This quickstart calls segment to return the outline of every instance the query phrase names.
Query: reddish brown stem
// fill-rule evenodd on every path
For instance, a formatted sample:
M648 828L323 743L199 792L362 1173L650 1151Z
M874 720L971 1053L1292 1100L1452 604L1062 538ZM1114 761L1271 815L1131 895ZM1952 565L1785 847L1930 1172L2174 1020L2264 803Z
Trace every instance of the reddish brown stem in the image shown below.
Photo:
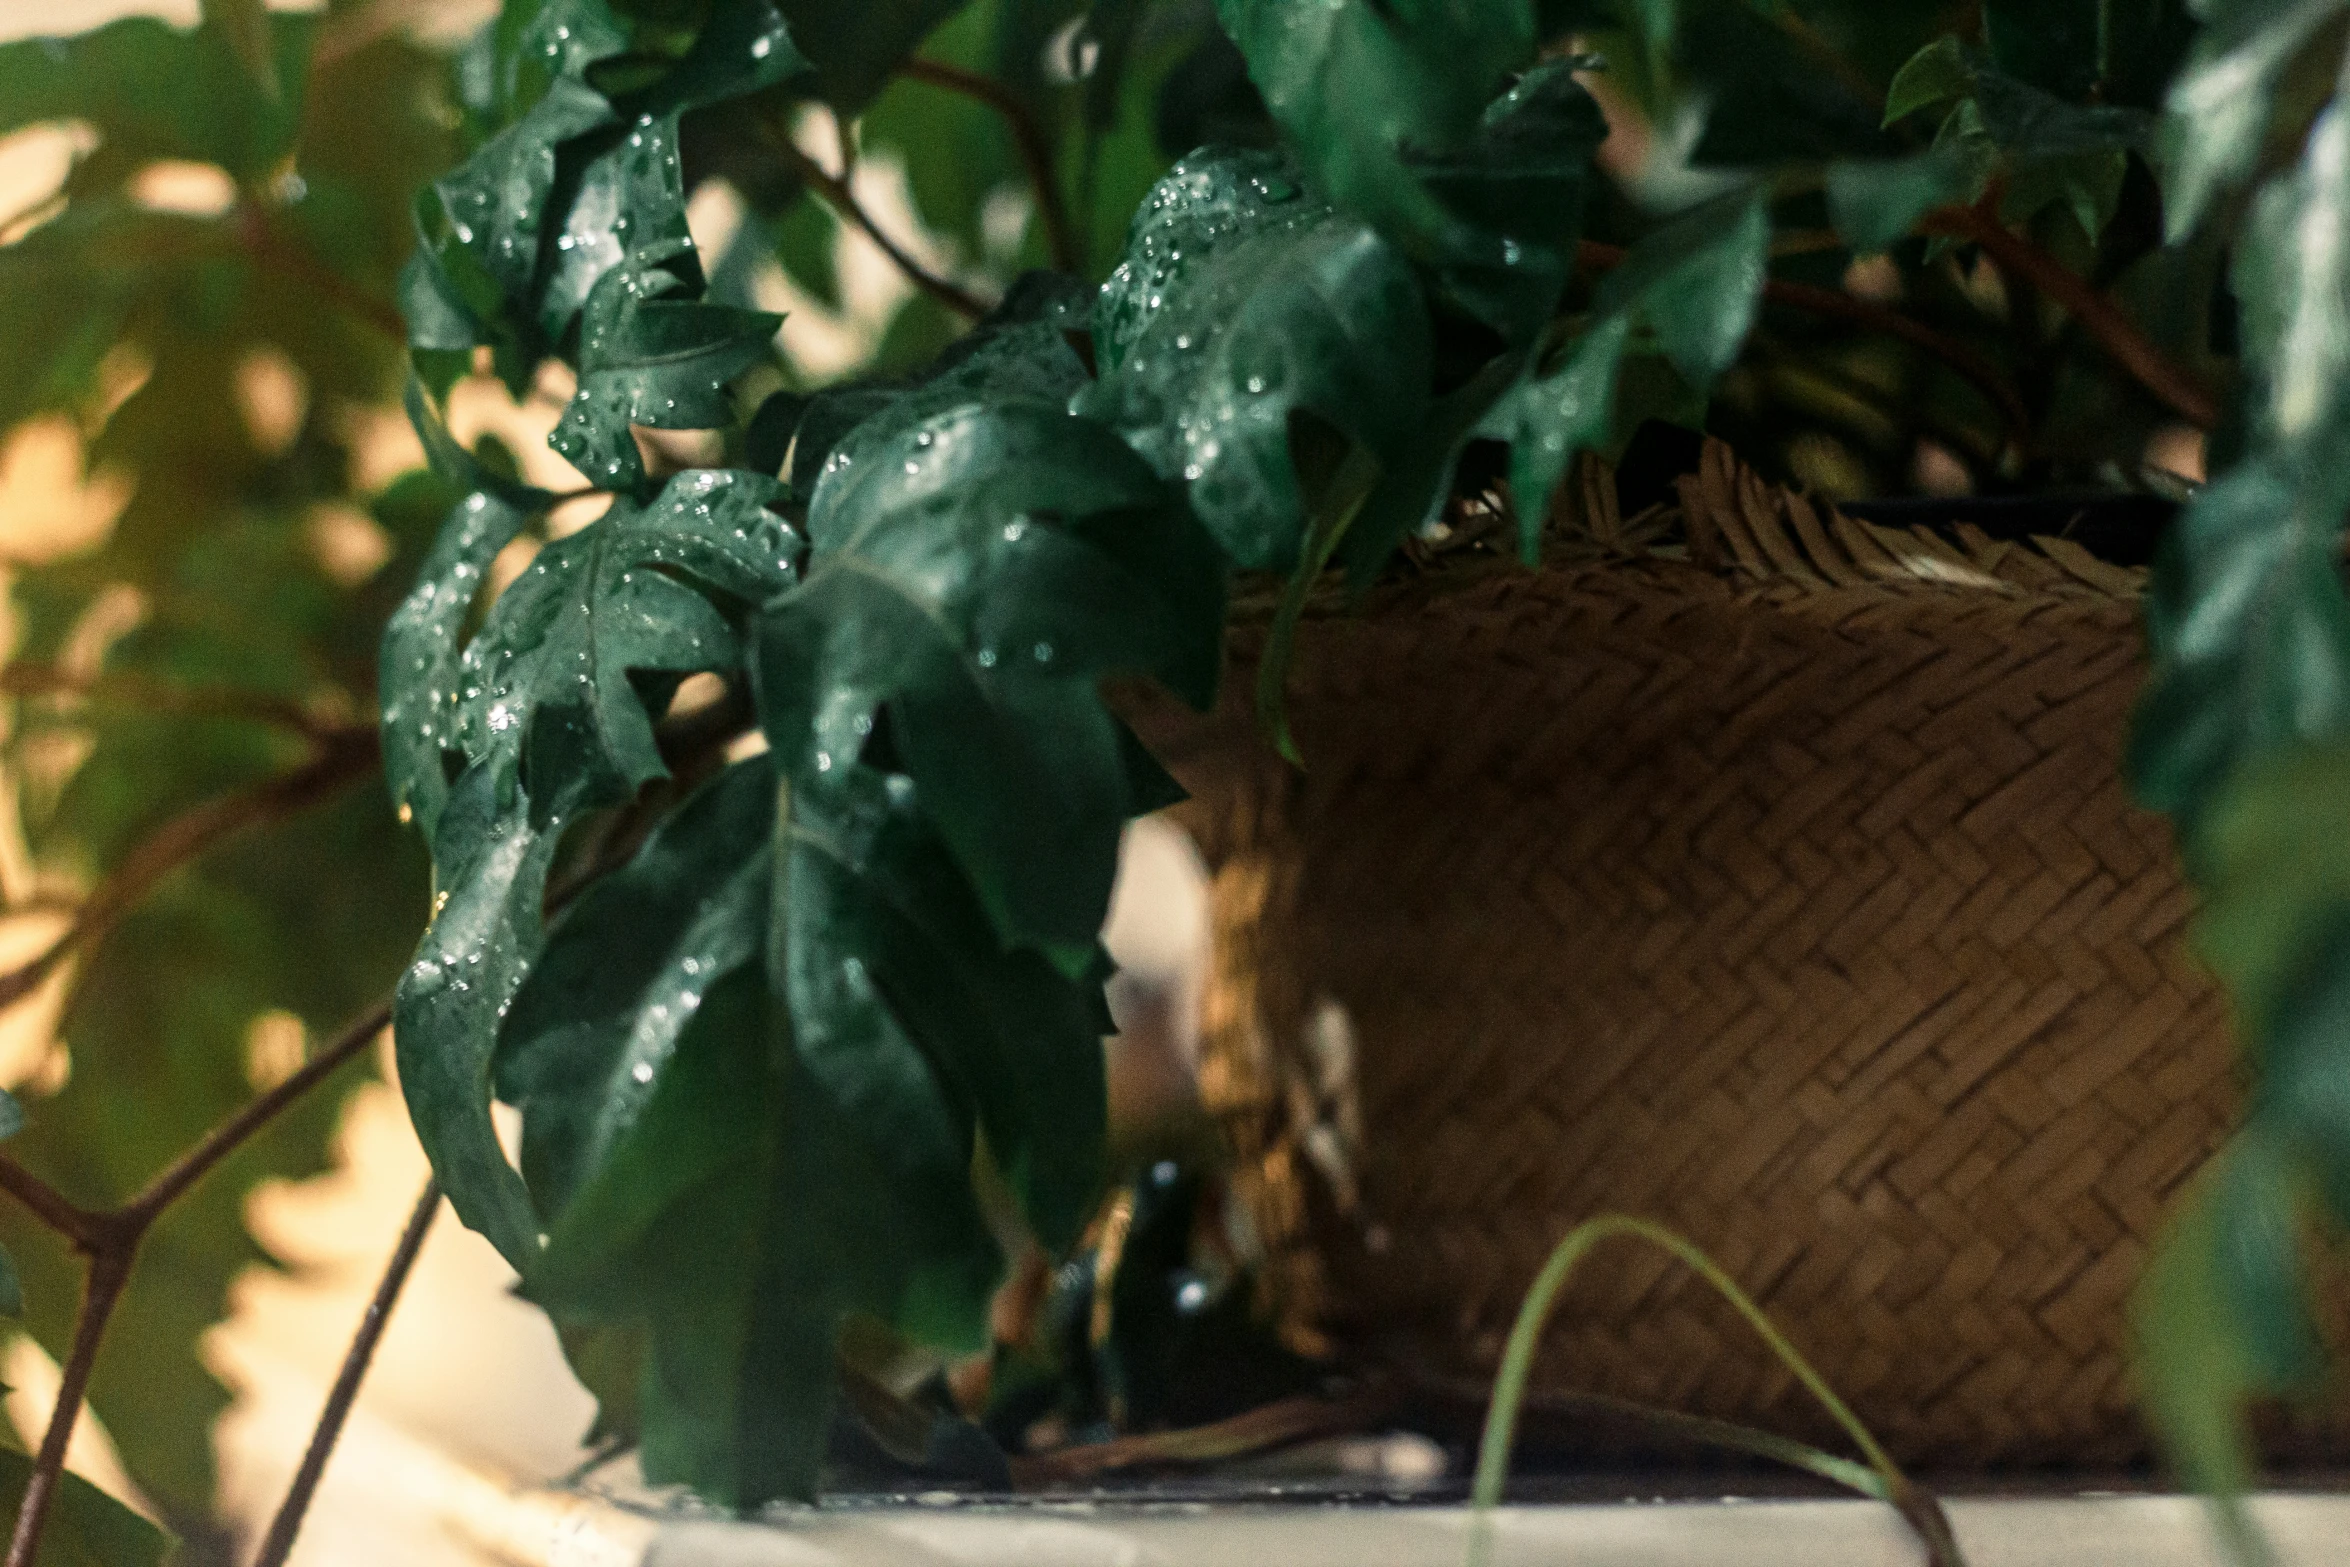
M1848 322L1907 341L1946 363L1975 386L1998 408L2013 438L2020 446L2029 440L2032 423L2019 395L1989 360L1964 343L1893 309L1835 290L1773 278L1764 282L1763 299L1815 315ZM1580 264L1596 270L1610 270L1622 264L1628 254L1623 247L1584 240L1577 251Z
M46 1519L63 1476L66 1453L89 1384L104 1331L128 1281L136 1239L101 1247L92 1254L70 1354L65 1364L58 1398L23 1496L4 1567L34 1567Z
M1005 122L1032 185L1053 266L1064 272L1074 272L1080 264L1077 244L1061 194L1055 158L1043 130L1025 103L1003 84L988 77L934 61L913 58L899 69L904 76L968 97L994 111Z
M203 802L173 817L139 843L81 906L66 930L45 950L17 968L0 975L0 1009L13 1004L39 987L71 954L97 941L162 878L246 827L278 820L327 798L372 770L379 758L379 739L371 729L336 731L313 761L242 793Z
M295 701L226 688L182 686L125 673L86 677L38 662L17 662L0 669L0 694L23 696L58 696L83 698L96 703L164 714L241 719L282 728L322 742L352 731L323 721Z
M265 208L248 201L239 206L236 216L238 239L248 257L259 267L301 284L403 346L407 342L407 327L401 312L389 302L373 296L322 264L307 249L284 238L275 228Z
M363 1315L289 1489L254 1560L253 1567L282 1567L293 1547L328 1460L350 1412L393 1309L419 1255L442 1200L438 1182L428 1179L404 1228L385 1271Z
M988 305L953 282L926 269L884 231L856 200L846 180L830 173L798 147L779 129L770 125L767 137L780 158L841 217L857 226L917 288L965 318L975 320L987 314Z
M101 1218L73 1204L47 1182L7 1157L0 1155L0 1190L6 1190L44 1223L87 1253L100 1245Z
M1966 240L1977 245L1998 267L2027 282L2063 306L2112 359L2153 396L2197 428L2210 431L2219 421L2220 411L2212 394L2181 366L2175 363L2110 299L2039 246L2004 225L1988 207L1953 207L1930 213L1920 226L1925 233Z

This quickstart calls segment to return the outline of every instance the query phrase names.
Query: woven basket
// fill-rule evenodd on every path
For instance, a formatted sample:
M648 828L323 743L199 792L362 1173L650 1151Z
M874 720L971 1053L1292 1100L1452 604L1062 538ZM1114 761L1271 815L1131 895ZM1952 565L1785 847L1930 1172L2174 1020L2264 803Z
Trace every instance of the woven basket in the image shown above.
M1689 1235L1745 1285L1899 1456L1957 1466L2129 1461L2145 1451L2126 1371L2125 1301L2173 1193L2224 1138L2236 1101L2221 998L2182 940L2190 908L2163 824L2129 802L2116 762L2141 671L2135 574L2053 539L2022 545L1876 529L1767 488L1713 446L1674 515L1628 531L1595 490L1580 563L1435 573L1356 614L1310 616L1297 642L1288 703L1305 770L1279 764L1244 710L1261 633L1235 632L1232 704L1207 722L1152 707L1138 721L1195 797L1180 812L1213 868L1214 970L1204 1012L1203 1095L1228 1129L1270 1299L1291 1330L1464 1375L1489 1375L1523 1292L1555 1239L1593 1213L1628 1210ZM1733 1314L1668 1259L1619 1243L1585 1264L1545 1339L1534 1384L1819 1434L1822 1417Z

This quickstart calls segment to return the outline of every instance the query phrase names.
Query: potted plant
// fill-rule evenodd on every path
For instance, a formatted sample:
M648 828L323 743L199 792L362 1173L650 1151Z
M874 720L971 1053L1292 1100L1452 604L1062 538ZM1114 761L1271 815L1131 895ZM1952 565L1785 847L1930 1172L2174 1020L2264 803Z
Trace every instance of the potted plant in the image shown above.
M2188 911L2159 832L2126 808L2117 772L2139 584L2074 543L1868 526L1711 451L1663 509L1629 518L1598 468L1646 417L1702 423L1823 497L1932 447L1985 491L2116 489L2163 426L2209 429L2219 475L2169 529L2146 601L2153 669L2129 765L2141 798L2172 816L2259 1074L2242 1131L2195 1191L2150 1296L2152 1406L2208 1476L2225 1478L2234 1397L2306 1377L2297 1216L2338 1212L2336 872L2309 822L2338 798L2350 620L2337 568L2345 269L2331 7L1984 5L1947 33L1941 9L1225 0L1176 75L1225 134L1152 184L1105 284L1030 276L919 369L807 392L760 380L776 318L720 300L686 223L689 167L875 223L794 119L819 100L846 124L946 8L516 0L466 59L473 152L419 198L420 248L403 281L418 429L463 499L382 644L383 741L396 804L432 846L435 910L396 1003L400 1078L440 1180L564 1328L583 1374L638 1423L647 1472L743 1504L813 1485L845 1321L976 1351L1001 1265L974 1168L1048 1249L1076 1240L1102 1176L1101 928L1123 825L1192 791L1227 927L1213 1068L1273 1250L1423 1330L1451 1282L1470 1354L1575 1208L1655 1199L1758 1277L1767 1301L1861 1321L1850 1372L1919 1450L1998 1459L2123 1450L2120 1300L2146 1238L2227 1120L2218 996L2174 939ZM435 399L478 362L522 388L551 357L577 377L553 443L611 503L485 603L490 565L561 501L446 437ZM1730 1414L1768 1410L1778 1390L1724 1369L1694 1308L1647 1293L1586 1333L1573 1370ZM1301 1184L1311 1151L1288 1117L1297 1039L1325 994L1349 1009L1364 1108L1436 1118L1432 1134L1370 1125L1356 1163ZM1102 4L1051 43L1112 107L1150 9ZM490 1119L498 1100L521 1111L519 1169ZM1958 1399L1944 1424L1915 1377L1937 1367ZM1886 454L1818 432L1890 427Z

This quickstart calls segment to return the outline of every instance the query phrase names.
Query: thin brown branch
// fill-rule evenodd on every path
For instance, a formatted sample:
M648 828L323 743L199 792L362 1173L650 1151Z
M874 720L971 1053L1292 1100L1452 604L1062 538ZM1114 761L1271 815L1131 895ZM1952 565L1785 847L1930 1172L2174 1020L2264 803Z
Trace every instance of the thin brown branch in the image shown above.
M264 207L249 201L240 205L236 215L236 230L241 249L258 267L304 286L402 346L407 342L406 322L398 309L389 301L374 296L324 265L307 249L279 234Z
M899 68L901 75L969 98L986 106L1003 119L1028 175L1054 267L1072 273L1082 261L1062 196L1055 159L1046 135L1027 104L1003 84L985 76L942 63L916 58Z
M437 1181L428 1179L400 1236L385 1271L363 1315L289 1489L254 1560L254 1567L282 1567L290 1554L325 1467L350 1412L391 1313L419 1255L442 1200Z
M47 1182L6 1156L0 1156L0 1190L6 1190L44 1223L87 1253L102 1244L106 1232L104 1218L78 1207Z
M70 1352L63 1368L60 1391L20 1505L4 1567L34 1567L46 1519L63 1476L67 1448L85 1398L104 1331L128 1281L136 1241L93 1251Z
M315 740L326 740L347 732L349 727L327 723L295 701L221 687L181 686L128 673L105 673L90 678L39 662L14 662L0 669L0 694L18 696L61 696L82 698L98 704L166 714L244 719L286 729Z
M312 761L246 791L205 801L170 819L137 845L81 906L68 928L43 952L0 977L0 1009L13 1004L35 990L73 954L100 939L165 876L244 828L282 819L327 798L373 770L379 758L379 742L374 730L338 730Z
M2019 394L1988 359L1961 341L1887 307L1839 291L1772 278L1764 283L1763 297L1767 301L1831 319L1839 319L1906 341L1943 361L1977 387L1999 410L2014 440L2021 446L2031 437L2031 421ZM1609 271L1623 263L1627 253L1623 247L1586 240L1579 245L1578 261L1587 268Z
M829 172L795 144L783 130L770 124L766 129L770 146L801 180L822 197L841 217L857 226L918 289L965 318L975 320L987 314L989 306L950 280L926 269L882 229L856 200L846 180Z
M2219 423L2220 412L2213 394L2166 354L2111 299L2038 245L2002 224L1989 204L1970 207L1946 207L1929 214L1920 226L1924 233L1962 239L1978 245L1994 264L2035 287L2065 308L2122 369L2158 400L2199 429L2210 430Z
M275 1117L367 1047L391 1021L391 1001L381 1000L296 1071L214 1128L153 1179L139 1194L117 1212L121 1219L142 1230L185 1191Z

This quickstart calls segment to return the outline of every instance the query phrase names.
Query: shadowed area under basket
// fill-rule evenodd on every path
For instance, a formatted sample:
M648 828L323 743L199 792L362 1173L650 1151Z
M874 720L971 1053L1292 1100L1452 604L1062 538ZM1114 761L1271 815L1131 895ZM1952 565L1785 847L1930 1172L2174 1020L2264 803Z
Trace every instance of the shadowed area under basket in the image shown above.
M1671 512L1626 521L1588 504L1539 569L1444 566L1302 626L1288 691L1304 772L1275 759L1248 712L1262 627L1233 633L1226 705L1208 721L1146 703L1134 715L1194 798L1178 812L1214 868L1215 966L1204 1013L1203 1093L1233 1140L1240 1190L1268 1254L1267 1295L1293 1331L1452 1372L1489 1374L1522 1292L1559 1234L1597 1211L1631 1211L1689 1235L1743 1283L1903 1460L1962 1466L2132 1461L2147 1452L2127 1377L2126 1299L2175 1192L2226 1136L2237 1098L2222 998L2185 943L2191 908L2163 822L2130 802L2118 762L2141 671L2140 578L2059 539L2020 544L1863 524L1764 485L1715 445ZM1664 1259L1626 1248L1599 1256L1571 1288L1546 1340L1534 1382L1824 1436L1816 1410L1728 1310ZM2293 1447L2338 1452L2339 1431L2300 1430Z

